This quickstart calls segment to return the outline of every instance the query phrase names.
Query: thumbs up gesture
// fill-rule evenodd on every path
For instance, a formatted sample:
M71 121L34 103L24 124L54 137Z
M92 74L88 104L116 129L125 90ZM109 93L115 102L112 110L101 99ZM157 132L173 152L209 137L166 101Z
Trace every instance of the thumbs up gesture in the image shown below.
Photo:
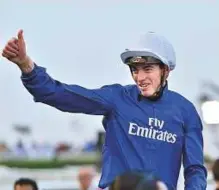
M33 63L29 57L27 55L26 50L26 46L25 41L23 35L23 30L19 30L19 31L16 38L13 38L7 42L7 43L3 50L2 55L2 56L6 58L10 61L14 63L19 66L22 71L30 72L33 68Z

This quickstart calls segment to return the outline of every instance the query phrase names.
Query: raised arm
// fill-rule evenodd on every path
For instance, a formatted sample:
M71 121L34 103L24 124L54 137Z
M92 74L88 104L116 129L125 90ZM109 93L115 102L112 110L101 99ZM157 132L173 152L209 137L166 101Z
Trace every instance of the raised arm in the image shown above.
M35 66L32 72L28 74L23 74L21 78L23 83L26 88L33 96L36 102L41 102L54 107L60 110L75 113L82 113L98 115L104 115L113 110L113 106L114 104L113 99L113 95L117 89L118 85L105 86L101 88L97 89L87 89L77 85L68 85L60 82L51 78L46 72L45 68L39 67L40 66Z
M100 115L104 115L111 111L112 111L114 103L113 98L114 93L118 90L118 85L105 86L101 88L97 89L87 89L77 85L69 85L65 84L53 79L47 74L46 69L38 66L30 59L26 52L25 42L23 36L23 32L24 31L20 30L17 37L10 40L5 47L3 51L2 55L9 60L17 65L20 69L22 73L21 79L23 83L26 88L33 96L36 102L41 102L54 107L60 110L69 112L78 113L82 113Z

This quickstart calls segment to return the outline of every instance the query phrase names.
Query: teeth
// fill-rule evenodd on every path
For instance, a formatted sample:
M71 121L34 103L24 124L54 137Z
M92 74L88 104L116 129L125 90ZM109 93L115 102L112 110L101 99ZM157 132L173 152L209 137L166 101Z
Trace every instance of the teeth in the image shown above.
M147 87L148 85L149 84L146 84L142 85L139 86L143 87Z

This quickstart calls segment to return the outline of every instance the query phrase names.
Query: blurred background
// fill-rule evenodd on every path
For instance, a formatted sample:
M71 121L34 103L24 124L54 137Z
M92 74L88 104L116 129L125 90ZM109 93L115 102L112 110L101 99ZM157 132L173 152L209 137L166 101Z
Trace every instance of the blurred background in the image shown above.
M202 118L204 127L203 131L205 144L204 150L206 165L209 171L208 182L208 189L213 189L214 184L211 171L212 162L219 157L219 51L219 0L190 0L179 1L156 0L152 1L146 0L104 0L106 1L96 0L91 1L85 0L60 1L56 0L38 1L34 0L28 1L0 0L0 49L2 49L9 39L17 34L18 29L23 29L27 45L28 53L38 65L45 67L52 77L66 83L73 84L78 84L88 88L97 88L103 85L115 83L128 84L133 83L129 70L120 60L120 54L123 50L134 46L147 31L154 31L163 35L170 40L175 49L177 58L177 65L169 80L169 85L171 89L179 92L194 103ZM77 173L80 168L88 165L97 168L101 167L99 151L104 140L104 133L101 123L103 117L64 113L45 105L34 103L32 98L23 87L20 80L20 71L1 56L0 73L1 87L0 102L0 187L5 190L12 189L13 182L20 177L31 177L37 180L41 188L48 189L78 188ZM179 189L183 189L183 179L181 174L179 182ZM97 183L99 174L97 173Z

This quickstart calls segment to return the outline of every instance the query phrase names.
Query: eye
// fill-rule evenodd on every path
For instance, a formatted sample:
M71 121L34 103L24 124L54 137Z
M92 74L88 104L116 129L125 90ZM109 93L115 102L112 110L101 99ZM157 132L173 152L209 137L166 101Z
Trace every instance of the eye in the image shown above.
M131 72L137 72L137 68L133 66L131 68L130 66Z
M146 66L142 68L145 70L143 71L150 71L154 69L151 67Z

